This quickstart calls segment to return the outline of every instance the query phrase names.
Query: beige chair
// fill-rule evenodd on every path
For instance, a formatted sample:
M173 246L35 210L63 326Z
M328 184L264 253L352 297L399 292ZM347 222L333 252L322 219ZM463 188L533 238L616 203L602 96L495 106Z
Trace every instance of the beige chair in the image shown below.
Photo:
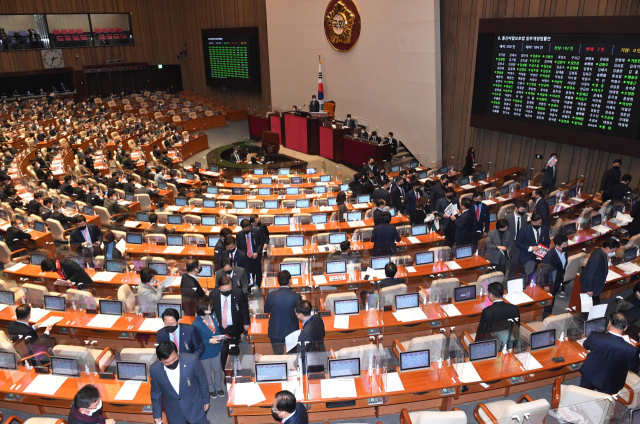
M146 234L144 237L144 243L152 244L157 245L165 245L167 244L166 235L164 234Z
M6 291L10 291L14 293L14 302L17 303L22 300L25 296L24 291L19 287L17 285L13 280L6 281L0 279L0 290ZM9 283L12 282L13 284Z
M237 226L238 224L238 216L230 214L226 214L221 217L221 224L224 225L233 226L231 225ZM221 203L223 202L218 202Z
M294 354L276 355L264 355L258 354L256 362L259 363L281 363L286 362L289 370L296 370L295 363L298 356Z
M25 420L17 416L13 415L8 418L4 423L7 424L14 424L14 422L18 424L67 424L67 420L55 418L45 417L36 417L30 418L25 421Z
M72 229L65 230L59 221L50 218L45 221L51 232L53 239L58 242L67 243L70 237L65 233L72 231Z
M10 266L15 262L19 262L29 258L30 254L28 250L24 248L19 249L13 252L9 249L5 242L0 242L0 260L5 266L6 269L8 264Z
M571 408L571 411L584 414L589 417L589 422L599 424L608 423L615 409L615 403L612 398L608 394L595 391L572 385L562 385L559 379L556 379L553 386L552 393L552 408L561 410L565 408ZM593 416L593 409L598 410L602 410L602 417ZM582 409L581 404L587 407L591 404L599 408Z
M145 363L150 366L154 363L157 359L155 348L123 348L119 353L120 360L126 362L140 362Z
M397 354L403 351L416 351L430 349L430 358L431 362L436 362L440 359L444 359L443 357L447 343L447 337L442 333L432 335L416 337L410 340L401 342L395 340L393 347Z
M103 227L110 227L113 225L111 221L112 218L107 209L101 206L94 206L93 209L98 217L99 217L101 223Z
M182 134L181 134L184 141L185 142L189 141L189 132L187 131L183 131Z
M67 300L67 303L74 305L78 309L97 309L99 303L99 299L96 299L89 291L83 290L79 290L71 288L68 288L64 295Z
M501 206L498 212L497 218L499 219L503 219L509 213L514 211L515 209L515 204L508 204Z
M134 200L139 202L140 204L141 209L143 212L147 212L152 211L152 205L150 196L147 194L138 194L134 195Z
M44 295L58 296L62 296L62 293L53 292L49 292L46 287L41 285L30 283L24 283L21 288L25 296L27 301L31 304L35 304L44 305Z
M118 289L117 293L118 299L122 302L123 306L123 312L134 312L136 304L136 297L128 284L122 284Z
M321 299L321 304L324 303L324 308L322 309L329 311L334 312L334 304L336 300L348 300L357 299L356 293L352 292L342 292L340 293L334 293L328 294L323 303Z
M521 328L523 327L527 330L531 332L536 332L548 330L552 329L556 329L556 338L560 337L561 333L567 330L568 326L572 319L572 315L569 313L565 313L563 314L555 315L551 315L546 318L542 321L527 322L522 324ZM567 334L565 332L565 337Z
M103 372L115 358L115 352L113 348L109 347L102 350L98 349L90 349L83 346L61 345L56 345L52 350L53 356L70 359L78 359L78 364L82 373L84 371L86 366L90 372Z
M397 284L392 286L382 288L378 292L379 297L382 301L382 306L395 306L395 296L405 294L407 293L407 284ZM368 305L372 306L371 304Z
M548 412L550 408L549 402L545 399L533 400L529 395L524 394L516 401L506 399L493 402L487 404L479 403L474 410L474 415L479 424L493 424L505 421L514 417L518 417L518 422L522 422L526 414L535 414L536 419L531 422L542 422L543 420L541 413Z
M206 240L203 234L194 234L188 233L183 235L183 244L186 246L196 246L200 245L201 246L206 245Z
M552 239L557 235L559 234L562 228L563 224L563 220L564 219L558 218L551 229L550 234L550 238Z
M467 418L465 412L459 410L455 408L451 411L414 411L410 412L406 409L402 409L400 417L400 424L431 424L435 423L442 424L467 424Z
M371 363L378 353L378 349L376 345L372 344L367 344L365 345L355 346L343 348L335 352L331 351L331 359L345 359L360 358L360 368L367 368L369 363Z
M187 214L183 216L184 220L185 225L186 224L201 225L202 218L198 215L191 214Z
M448 299L453 298L454 290L455 288L460 287L460 282L458 278L447 278L443 279L438 279L433 281L431 285L431 294L432 300L441 299Z
M476 282L470 283L478 286L483 288L483 292L487 294L488 285L494 282L498 282L502 283L504 280L504 273L497 271L486 274L481 275ZM479 294L479 288L476 289L478 290L477 294Z

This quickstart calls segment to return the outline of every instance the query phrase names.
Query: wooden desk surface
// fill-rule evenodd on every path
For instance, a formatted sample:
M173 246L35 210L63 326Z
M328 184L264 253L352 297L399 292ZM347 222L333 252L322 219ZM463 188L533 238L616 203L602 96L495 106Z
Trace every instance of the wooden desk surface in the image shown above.
M291 215L301 213L330 213L339 211L337 206L323 206L317 207L313 206L308 208L297 208L289 209L285 208L273 209L255 209L251 208L239 209L210 208L187 206L174 206L166 208L174 213L183 214L212 215L220 215L224 214L243 215L259 214L262 215L268 214L273 215ZM363 213L374 206L369 203L364 204L346 204L349 211L362 211ZM225 195L218 195L217 200L227 200L231 198L231 195L226 195L228 197L220 197Z

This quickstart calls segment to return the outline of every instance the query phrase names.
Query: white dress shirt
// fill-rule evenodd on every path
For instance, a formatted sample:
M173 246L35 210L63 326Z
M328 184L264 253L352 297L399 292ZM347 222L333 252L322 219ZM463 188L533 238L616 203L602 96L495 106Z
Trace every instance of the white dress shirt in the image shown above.
M165 366L164 369L171 384L174 389L179 396L180 380L180 364L178 364L178 366L173 370L170 369Z

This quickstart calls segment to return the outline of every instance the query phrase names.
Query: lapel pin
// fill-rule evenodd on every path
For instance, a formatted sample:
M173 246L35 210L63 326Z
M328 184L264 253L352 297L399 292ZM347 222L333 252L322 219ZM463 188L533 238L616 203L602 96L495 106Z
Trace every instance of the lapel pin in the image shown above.
M190 380L191 379L187 378L187 383L189 388L191 385Z

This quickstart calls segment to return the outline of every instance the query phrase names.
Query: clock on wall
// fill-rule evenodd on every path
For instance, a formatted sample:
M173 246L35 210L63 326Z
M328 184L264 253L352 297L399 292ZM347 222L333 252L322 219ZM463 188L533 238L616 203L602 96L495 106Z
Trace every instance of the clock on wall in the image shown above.
M63 54L61 49L51 49L49 50L41 50L41 53L44 66L45 69L58 68L64 68L64 61Z

